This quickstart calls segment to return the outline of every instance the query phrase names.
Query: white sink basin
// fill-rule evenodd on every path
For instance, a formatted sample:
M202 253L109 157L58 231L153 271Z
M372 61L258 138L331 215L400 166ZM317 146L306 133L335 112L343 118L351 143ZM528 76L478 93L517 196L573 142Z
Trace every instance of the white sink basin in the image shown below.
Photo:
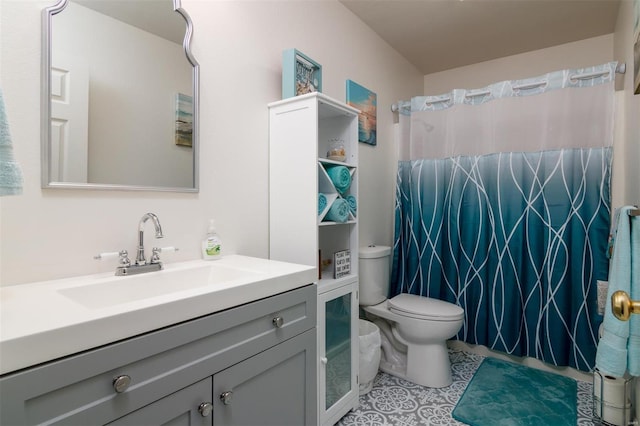
M228 285L239 279L256 278L260 273L250 270L230 267L217 264L211 264L188 269L166 270L125 277L114 276L110 279L103 279L96 282L90 282L81 286L59 289L58 293L90 309L100 309L125 303L129 303L182 291L186 291L203 287L213 286Z
M112 272L11 286L0 286L0 375L131 337L288 291L313 282L317 279L317 270L313 267L237 255L229 255L213 262L200 260L165 264L165 270L130 276L114 276Z

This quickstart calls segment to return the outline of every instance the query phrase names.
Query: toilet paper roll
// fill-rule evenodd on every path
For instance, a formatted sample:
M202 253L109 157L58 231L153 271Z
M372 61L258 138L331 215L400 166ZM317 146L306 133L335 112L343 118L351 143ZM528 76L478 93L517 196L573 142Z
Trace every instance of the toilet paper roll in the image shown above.
M596 416L609 423L615 425L626 426L631 419L631 388L632 382L627 379L614 377L605 375L602 377L600 372L595 372L593 385L594 401L594 409Z
M631 420L631 407L621 408L611 406L603 402L601 406L599 399L594 399L594 407L595 415L602 420L608 424L619 426L624 426L628 425Z
M594 396L612 406L620 408L630 406L631 404L631 383L628 379L612 377L607 375L601 376L601 373L597 372L594 375L594 380L593 384L594 388Z

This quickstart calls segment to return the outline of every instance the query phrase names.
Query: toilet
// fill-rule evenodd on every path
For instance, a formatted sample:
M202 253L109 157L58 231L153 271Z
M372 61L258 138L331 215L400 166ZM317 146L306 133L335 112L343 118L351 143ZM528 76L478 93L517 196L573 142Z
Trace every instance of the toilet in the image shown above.
M446 340L456 335L462 326L464 313L462 308L454 304L440 300L409 294L400 294L388 300L390 277L389 269L391 248L387 246L371 246L360 248L359 255L359 305L366 312L366 317L380 328L382 341L382 349L380 369L387 373L427 387L439 388L448 386L452 383L450 363L446 344Z

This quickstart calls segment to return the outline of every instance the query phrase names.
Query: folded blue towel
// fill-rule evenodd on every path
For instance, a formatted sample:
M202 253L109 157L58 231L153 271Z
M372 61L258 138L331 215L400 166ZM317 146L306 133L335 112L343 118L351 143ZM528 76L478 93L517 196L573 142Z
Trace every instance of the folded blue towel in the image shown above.
M318 195L318 215L319 215L323 212L326 207L327 203L327 199L325 195L326 194L320 193Z
M630 296L632 300L640 300L640 216L631 217L631 271ZM640 376L640 315L631 315L629 322L628 362L628 371L633 376ZM640 410L639 406L636 410Z
M355 196L351 195L347 195L344 199L348 202L351 214L355 217L357 212L357 201Z
M332 182L337 191L341 194L343 194L347 191L351 184L351 176L347 167L343 166L328 166L326 169L327 174Z
M4 97L0 89L0 196L7 195L16 195L22 193L22 173L18 163L14 160L11 137L10 136L8 121L5 110Z
M596 367L603 373L618 377L623 377L627 368L627 349L629 334L629 322L621 321L614 317L612 312L611 303L606 303L603 321L604 333L598 344L596 356ZM628 211L634 207L624 206L615 212L617 225L614 238L614 248L610 264L607 300L611 300L611 295L619 289L630 293L631 263L630 230L630 223Z
M329 210L325 216L324 220L338 222L343 223L348 220L349 209L349 205L347 201L341 198L337 198L332 204Z

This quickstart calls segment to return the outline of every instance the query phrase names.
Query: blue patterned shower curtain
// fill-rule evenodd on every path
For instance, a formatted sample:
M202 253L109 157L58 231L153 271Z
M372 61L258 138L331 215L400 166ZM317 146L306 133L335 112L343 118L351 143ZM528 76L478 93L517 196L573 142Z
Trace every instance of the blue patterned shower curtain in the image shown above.
M608 264L606 253L610 219L610 180L613 132L613 80L616 63L583 69L560 71L533 79L498 83L475 91L456 90L446 95L411 99L410 113L401 115L401 159L398 165L392 295L405 292L447 300L465 309L465 322L457 338L473 344L479 344L514 355L534 357L549 363L589 371L594 366L598 327L603 318L597 313L596 280L606 280Z

